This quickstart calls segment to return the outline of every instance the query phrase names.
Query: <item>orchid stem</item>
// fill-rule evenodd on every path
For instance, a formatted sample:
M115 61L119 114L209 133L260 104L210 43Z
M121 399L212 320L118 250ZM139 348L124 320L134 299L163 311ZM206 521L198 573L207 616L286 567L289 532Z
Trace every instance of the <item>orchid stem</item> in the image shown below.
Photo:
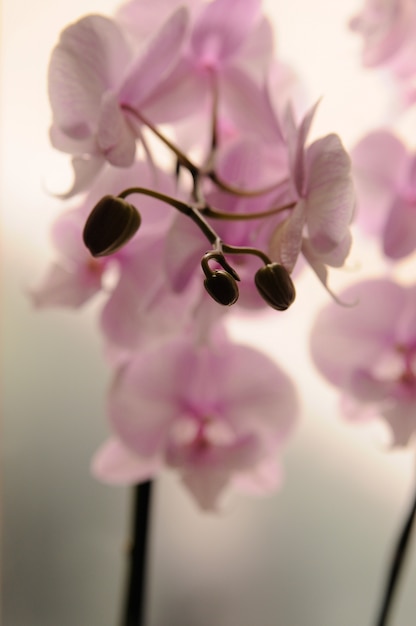
M133 510L131 528L131 542L129 548L129 559L123 611L121 626L144 626L145 622L146 576L147 555L148 547L149 521L151 501L152 482L148 481L134 486L134 491Z
M395 594L403 568L406 555L410 540L416 514L416 494L415 492L414 500L404 524L396 545L392 558L380 609L379 615L377 621L375 622L376 626L387 626L389 617Z

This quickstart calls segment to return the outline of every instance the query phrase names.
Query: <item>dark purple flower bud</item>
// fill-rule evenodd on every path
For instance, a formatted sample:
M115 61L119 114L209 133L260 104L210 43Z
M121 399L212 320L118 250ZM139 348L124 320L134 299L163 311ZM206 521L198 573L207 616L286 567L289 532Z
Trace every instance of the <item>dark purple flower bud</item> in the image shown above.
M225 306L229 306L233 304L237 301L239 294L238 287L235 279L227 272L223 270L217 270L205 278L204 285L207 291L216 302Z
M263 298L271 307L280 311L286 310L294 301L296 294L294 285L289 273L284 266L277 263L268 263L257 271L255 277L255 284L260 294Z
M104 256L112 254L122 247L132 238L139 228L141 221L140 215L135 207L122 198L109 195L105 195L97 204L91 212L86 222L83 233L83 239L86 246L94 257Z

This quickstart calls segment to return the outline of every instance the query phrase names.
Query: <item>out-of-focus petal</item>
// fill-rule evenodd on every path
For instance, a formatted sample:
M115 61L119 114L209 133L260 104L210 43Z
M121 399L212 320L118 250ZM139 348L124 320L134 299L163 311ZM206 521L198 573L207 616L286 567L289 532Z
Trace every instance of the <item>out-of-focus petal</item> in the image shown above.
M386 255L392 259L401 259L410 254L416 249L416 208L414 202L407 201L398 197L393 203L385 223L383 231L383 250Z
M74 156L72 159L72 164L74 175L74 180L69 190L63 193L55 194L58 197L62 199L66 199L83 192L87 190L102 168L105 162L104 158L100 155L91 155L86 157L80 156Z
M178 59L187 29L189 16L186 8L182 6L165 22L151 40L147 42L145 50L141 52L136 62L129 68L127 76L119 92L120 103L135 105L142 103L161 81L169 70L172 69Z
M37 308L60 307L78 308L84 304L96 293L101 289L101 272L88 271L88 268L80 268L69 269L61 265L55 263L50 266L43 280L38 287L31 289L29 293L33 303Z
M335 385L343 387L350 378L352 371L372 367L385 351L389 350L394 339L394 329L406 302L405 292L402 287L388 280L372 280L359 283L342 292L340 297L343 301L357 304L347 308L331 303L320 312L314 325L311 336L311 345L312 355L319 370Z
M192 55L198 58L199 63L210 67L214 67L227 61L242 45L252 29L255 22L258 17L260 8L260 0L216 0L206 5L199 15L193 28L191 38Z
M200 263L203 255L210 246L205 237L192 221L188 218L182 215L178 215L167 235L164 256L165 270L173 289L178 292L182 291L186 288L195 272L200 272L202 281L202 271L200 268ZM185 240L186 246L183 245Z
M256 133L267 143L284 144L282 133L279 123L271 107L267 96L251 77L239 68L235 67L230 67L225 70L220 80L220 96L227 114L236 126L247 132Z
M136 150L136 140L134 135L128 125L118 102L117 94L109 90L102 98L98 114L97 131L97 144L108 162L119 167L127 167L133 164Z
M111 438L100 447L95 454L92 460L91 467L92 474L98 479L106 483L123 485L136 484L152 479L159 471L161 464L161 459L156 456L152 457L139 457L133 453L116 438Z
M380 234L385 221L393 199L405 173L408 161L407 150L400 140L390 132L382 130L370 133L361 140L351 152L353 177L357 193L357 210L356 219L358 224L367 232L371 234Z

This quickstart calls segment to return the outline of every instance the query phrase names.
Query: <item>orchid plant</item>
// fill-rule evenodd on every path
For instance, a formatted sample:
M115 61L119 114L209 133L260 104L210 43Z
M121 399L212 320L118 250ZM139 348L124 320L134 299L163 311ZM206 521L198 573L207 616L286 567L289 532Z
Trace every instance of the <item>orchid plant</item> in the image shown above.
M61 198L74 200L51 229L57 257L31 295L35 306L79 308L100 292L104 298L99 323L114 380L108 394L109 439L100 446L92 461L92 474L108 484L136 485L139 500L123 626L142 623L146 532L151 483L166 466L175 470L197 506L209 512L219 510L224 493L231 487L251 493L269 493L281 484L280 451L295 426L300 411L296 386L281 366L257 350L235 343L226 332L226 317L238 310L259 311L271 306L279 317L294 301L299 273L313 270L328 293L328 303L312 332L312 353L318 369L341 390L350 414L356 419L370 411L388 421L396 445L407 445L415 430L415 290L385 278L356 285L344 294L333 294L328 285L328 268L342 268L352 245L351 225L353 220L381 240L384 253L393 261L412 253L416 245L416 221L414 217L414 157L390 130L373 131L348 155L339 136L333 133L311 142L307 137L320 103L308 103L295 70L275 57L272 26L261 9L261 0L129 0L112 17L91 14L66 27L50 57L48 89L52 112L51 143L72 158L74 181ZM413 53L416 6L412 0L383 2L368 0L361 14L351 20L351 28L364 37L363 62L367 65L385 64L396 81L403 104L413 103Z

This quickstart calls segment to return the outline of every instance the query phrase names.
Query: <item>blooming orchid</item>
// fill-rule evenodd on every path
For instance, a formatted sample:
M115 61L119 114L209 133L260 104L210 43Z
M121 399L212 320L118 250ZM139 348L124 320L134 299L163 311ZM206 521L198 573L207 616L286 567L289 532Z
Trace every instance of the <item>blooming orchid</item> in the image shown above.
M135 57L126 36L114 20L100 15L91 15L83 18L63 31L60 40L52 54L49 69L49 94L53 115L53 122L50 133L53 146L74 155L73 162L76 177L70 195L84 190L106 161L118 167L128 167L135 161L136 141L140 131L134 113L138 107L145 108L146 102L157 88L162 79L174 66L186 33L187 11L181 7L167 21Z
M344 308L331 303L320 313L312 330L311 341L312 356L319 370L333 385L337 386L349 403L349 415L354 419L366 418L370 414L383 418L390 427L395 445L406 445L416 432L416 372L415 368L416 344L416 290L414 286L404 287L388 279L375 279L355 284L342 293L341 297L348 301L357 303L352 307Z
M355 201L350 159L338 136L333 133L316 141L305 149L305 144L316 107L316 104L304 118L297 128L291 110L287 112L286 126L290 169L290 178L286 198L291 203L291 207L283 215L270 237L269 250L271 258L279 262L291 273L301 252L322 281L326 285L327 273L326 266L339 267L343 265L351 246L350 224L352 219Z
M268 491L279 483L277 453L293 427L297 413L296 393L290 380L273 362L252 348L235 345L223 339L197 346L185 339L174 339L138 353L117 372L109 397L110 419L115 438L110 440L97 454L93 463L93 472L107 482L129 484L153 477L163 465L177 469L184 483L203 509L216 509L221 492L233 481L259 491Z

